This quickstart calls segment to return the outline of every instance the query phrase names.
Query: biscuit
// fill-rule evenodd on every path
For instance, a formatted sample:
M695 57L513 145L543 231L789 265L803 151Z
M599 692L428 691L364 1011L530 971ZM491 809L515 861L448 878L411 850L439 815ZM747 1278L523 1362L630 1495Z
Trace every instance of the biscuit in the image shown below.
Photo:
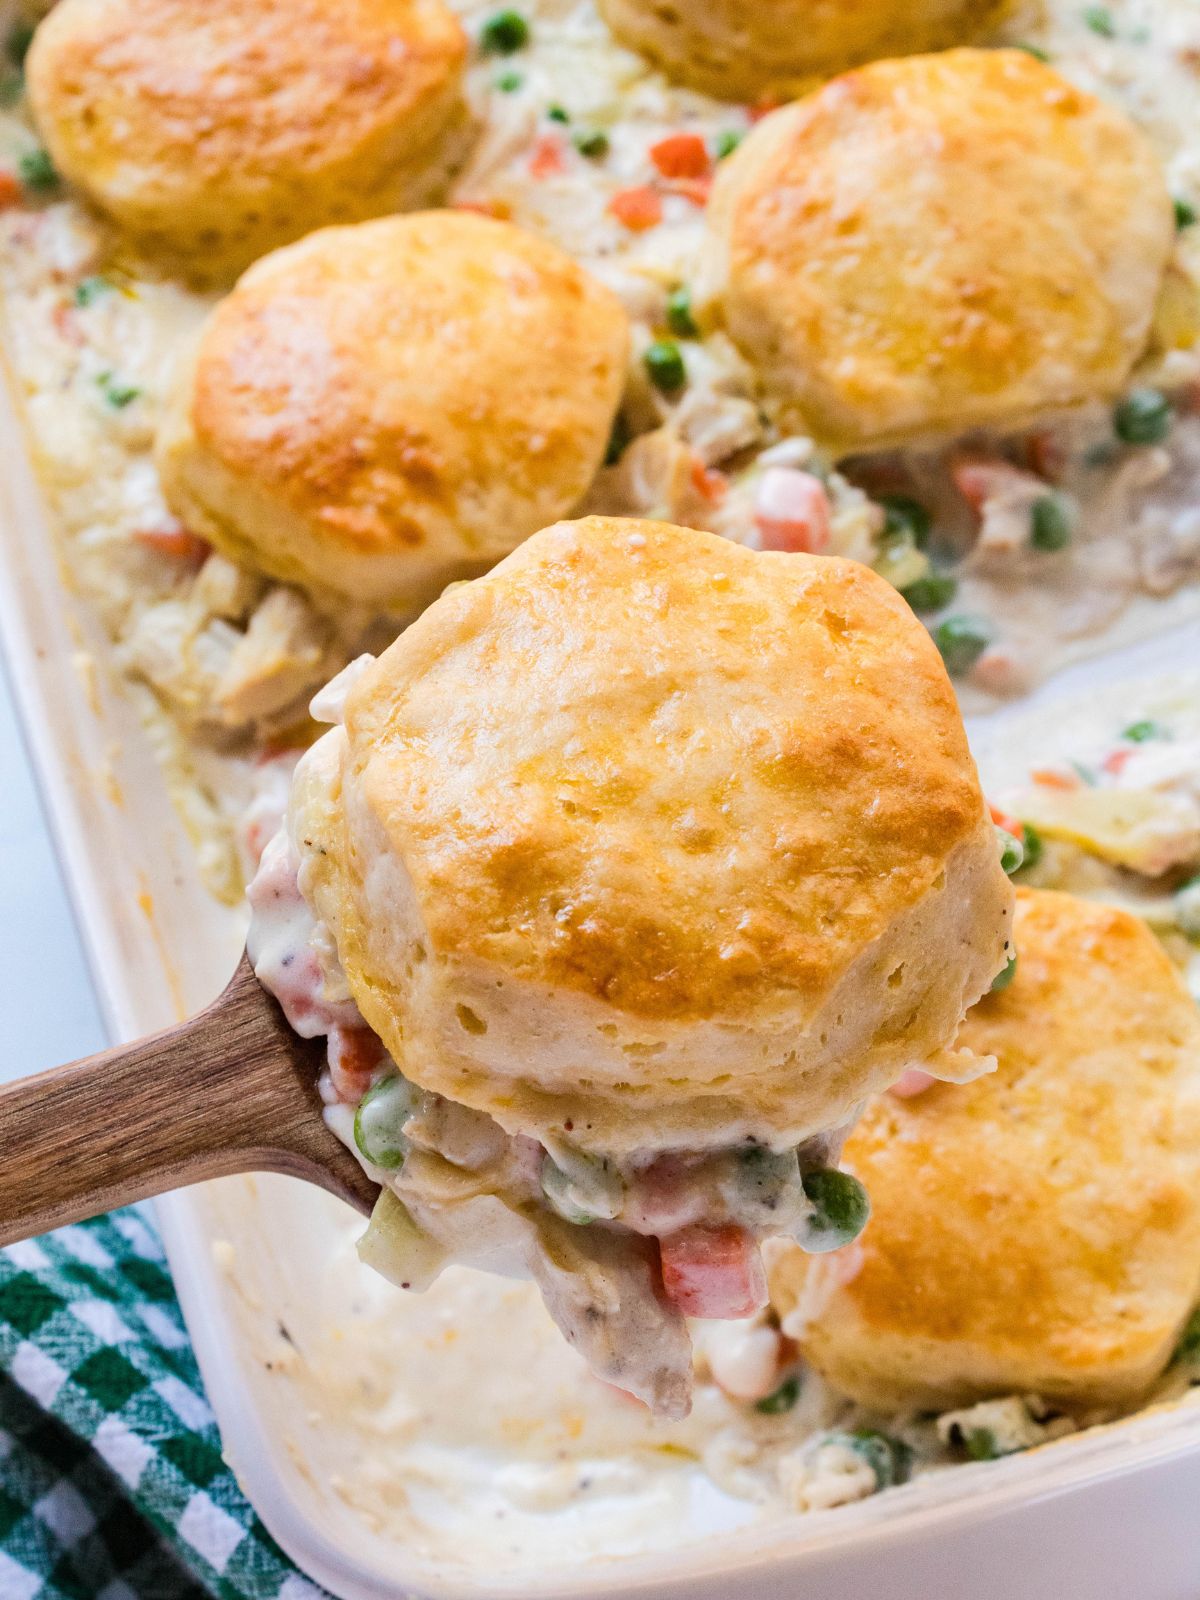
M887 582L852 561L752 551L712 535L650 522L592 517L539 532L486 578L444 594L350 688L343 722L301 762L290 824L304 895L329 929L356 1003L409 1079L491 1116L507 1130L623 1156L648 1149L712 1150L755 1139L784 1150L847 1122L864 1098L952 1038L961 1016L1004 964L1012 901L948 679L928 635Z
M26 64L31 106L41 134L61 175L150 252L177 257L198 278L227 278L265 252L328 223L355 221L432 202L444 186L454 160L465 152L466 118L460 89L467 46L462 26L442 0L288 0L246 6L233 0L61 0L36 32Z
M964 50L874 63L763 119L720 170L708 211L708 234L694 296L707 319L722 324L758 370L778 407L835 449L862 448L971 426L1014 424L1039 411L1118 392L1146 344L1159 285L1174 239L1173 209L1160 164L1145 136L1121 113L1080 90L1022 50Z
M599 0L599 9L617 40L647 57L675 82L722 99L790 98L820 78L873 59L939 49L980 37L1008 9L1007 0L910 0L901 7L882 0L744 0Z
M873 1215L847 1263L814 1262L789 1245L778 1250L770 1282L785 1330L800 1338L806 1358L844 1392L870 1407L940 1409L1028 1391L1068 1406L1132 1403L1160 1376L1200 1290L1200 1017L1172 965L1146 924L1124 911L1054 892L1020 889L1014 928L1018 959L1014 980L971 1010L959 1034L960 1045L998 1058L997 1072L961 1086L932 1085L911 1099L884 1093L869 1107L845 1146L844 1161L872 1194Z
M157 455L165 496L180 520L235 561L309 590L318 603L354 602L378 611L411 614L450 582L485 570L535 530L575 507L602 460L623 386L628 361L629 323L617 298L555 246L508 224L463 212L416 213L320 232L255 264L207 322L160 426Z

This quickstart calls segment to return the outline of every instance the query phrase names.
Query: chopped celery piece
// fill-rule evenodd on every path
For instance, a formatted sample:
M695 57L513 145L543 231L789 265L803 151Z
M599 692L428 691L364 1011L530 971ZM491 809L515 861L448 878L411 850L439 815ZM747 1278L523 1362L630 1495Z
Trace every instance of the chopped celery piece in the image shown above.
M421 1291L432 1283L446 1263L446 1254L440 1245L416 1225L405 1206L391 1190L383 1189L375 1206L366 1232L358 1242L357 1253L362 1262L399 1287Z

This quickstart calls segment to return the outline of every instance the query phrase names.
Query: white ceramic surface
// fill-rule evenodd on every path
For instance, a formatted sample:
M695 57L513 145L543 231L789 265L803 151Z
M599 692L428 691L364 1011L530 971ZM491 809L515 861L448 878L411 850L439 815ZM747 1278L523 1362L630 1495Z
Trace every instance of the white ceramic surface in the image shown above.
M20 1077L100 1049L104 1043L104 1028L21 733L5 673L0 670L0 793L5 799L0 811L0 967L7 977L6 1027L0 1057L0 1082Z

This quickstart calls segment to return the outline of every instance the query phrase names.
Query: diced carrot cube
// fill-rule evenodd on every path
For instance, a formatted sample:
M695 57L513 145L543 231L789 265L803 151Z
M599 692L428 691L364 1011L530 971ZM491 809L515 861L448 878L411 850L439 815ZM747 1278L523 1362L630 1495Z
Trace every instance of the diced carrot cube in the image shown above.
M727 476L718 470L708 468L699 456L693 456L690 474L690 480L692 485L705 501L713 505L718 505L723 502L728 491L729 483Z
M655 226L662 220L662 202L658 192L646 185L620 191L613 195L608 206L609 212L630 231L643 232Z
M134 530L133 537L137 542L165 556L198 564L203 562L211 552L211 547L206 541L189 531L180 523L171 525Z
M707 205L711 195L714 179L710 174L699 178L684 178L669 181L669 187L672 193L678 194L701 207Z
M562 140L555 135L547 133L539 137L534 146L529 165L530 174L536 179L542 180L563 173L566 168Z
M336 1025L330 1029L328 1037L328 1057L333 1087L341 1100L353 1104L360 1100L370 1086L372 1076L383 1060L384 1052L382 1042L369 1027L345 1027Z
M1081 781L1075 776L1056 769L1039 768L1031 771L1031 779L1040 786L1063 791L1072 791L1081 787Z
M665 177L671 179L696 179L706 177L711 169L711 159L704 140L696 134L680 133L666 137L650 147L649 155L657 170Z
M1019 841L1023 839L1024 828L1022 823L1011 815L989 804L989 811L992 822L998 827L1003 829Z

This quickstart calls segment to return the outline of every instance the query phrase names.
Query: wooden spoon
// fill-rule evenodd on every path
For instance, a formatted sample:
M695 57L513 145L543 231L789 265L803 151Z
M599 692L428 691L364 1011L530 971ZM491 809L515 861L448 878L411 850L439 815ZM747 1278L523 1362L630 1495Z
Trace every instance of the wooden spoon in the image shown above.
M272 1171L312 1181L369 1215L379 1192L351 1154L325 1126L317 1084L324 1042L296 1036L243 957L230 983L214 1004L187 1022L148 1037L0 1087L0 1246L163 1192L215 1177L250 1171Z

